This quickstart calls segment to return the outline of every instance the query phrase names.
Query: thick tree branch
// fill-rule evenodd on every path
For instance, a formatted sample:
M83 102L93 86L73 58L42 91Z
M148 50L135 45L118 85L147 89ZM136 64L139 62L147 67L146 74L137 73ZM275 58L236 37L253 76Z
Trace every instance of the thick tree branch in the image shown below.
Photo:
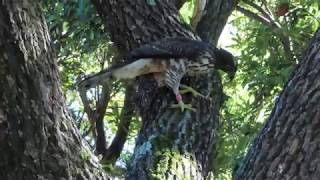
M192 26L193 30L195 30L199 22L204 14L204 10L205 10L207 4L207 0L196 0L194 7L193 13L191 21L191 28Z
M107 149L105 133L104 126L104 117L106 110L108 104L110 100L110 97L111 89L109 84L104 84L101 92L100 98L97 103L94 118L95 122L96 126L95 125L96 129L96 153L99 154L103 154L105 153Z
M202 40L211 42L215 45L217 44L218 40L223 29L224 28L228 18L235 7L237 3L238 5L239 0L211 0L206 3L206 6L203 14L200 21L196 27L196 31L201 38Z
M104 154L106 151L106 141L103 120L110 97L111 90L109 86L110 85L105 84L102 88L101 93L97 96L99 96L98 100L96 103L95 111L90 106L91 102L89 101L87 96L86 91L79 91L80 97L82 101L84 108L84 110L86 113L90 122L91 126L89 129L93 132L93 135L96 140L96 153L99 154Z
M111 144L108 148L103 157L102 162L103 163L114 163L120 155L124 145L127 139L130 123L131 125L131 120L134 114L134 109L133 98L134 90L131 84L126 87L125 99L124 106L121 113L120 117L120 121L117 128L117 132Z

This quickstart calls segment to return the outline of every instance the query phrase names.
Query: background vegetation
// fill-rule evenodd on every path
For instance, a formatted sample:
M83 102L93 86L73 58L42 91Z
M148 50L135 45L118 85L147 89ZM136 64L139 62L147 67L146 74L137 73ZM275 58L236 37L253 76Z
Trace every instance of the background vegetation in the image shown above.
M218 161L216 167L217 179L229 179L244 155L248 147L270 112L275 100L278 96L313 34L320 23L320 6L317 0L288 0L274 1L270 0L248 1L242 0L232 15L218 44L234 53L238 61L238 71L235 79L230 82L221 74L224 81L224 91L227 97L222 110L219 133L221 138L217 157ZM105 32L100 19L89 0L63 0L58 2L53 0L46 0L43 5L53 44L56 47L63 88L71 112L85 140L94 149L94 137L90 130L92 125L84 112L83 106L74 84L80 75L96 72L109 66L114 61L115 51L111 42L107 44L109 37ZM111 97L104 120L107 144L111 142L116 132L123 105L124 89L122 83L118 83L113 86ZM134 117L128 130L129 134L127 142L115 166L124 170L132 152L134 144L134 138L140 126L139 117ZM185 22L189 23L192 15L194 0L188 0L181 9L181 14ZM90 101L94 104L99 97L102 88L98 88L89 92ZM106 170L121 176L122 172L117 168L108 167Z

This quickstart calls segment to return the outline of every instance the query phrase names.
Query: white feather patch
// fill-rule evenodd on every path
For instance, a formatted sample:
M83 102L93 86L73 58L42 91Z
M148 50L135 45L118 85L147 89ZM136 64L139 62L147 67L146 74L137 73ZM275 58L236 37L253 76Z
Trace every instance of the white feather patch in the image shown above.
M152 73L159 72L163 72L165 67L164 68L164 64L159 60L148 58L143 58L145 59L141 59L137 60L130 64L124 66L120 68L114 70L112 74L117 80L124 79L132 79L138 76L147 74Z

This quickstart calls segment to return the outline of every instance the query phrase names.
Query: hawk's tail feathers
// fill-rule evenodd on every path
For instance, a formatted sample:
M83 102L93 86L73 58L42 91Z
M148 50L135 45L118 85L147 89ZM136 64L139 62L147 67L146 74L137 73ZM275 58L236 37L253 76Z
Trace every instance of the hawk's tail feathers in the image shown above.
M96 87L97 85L102 84L107 81L111 79L112 77L112 71L102 71L100 72L87 77L79 82L77 85L78 86L78 90L86 90L90 88Z

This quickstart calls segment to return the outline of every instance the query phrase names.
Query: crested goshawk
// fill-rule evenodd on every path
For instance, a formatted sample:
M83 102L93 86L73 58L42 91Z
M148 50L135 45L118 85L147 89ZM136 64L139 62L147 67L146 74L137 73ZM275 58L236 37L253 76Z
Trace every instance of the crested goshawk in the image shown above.
M159 87L166 86L172 89L178 103L178 105L182 110L189 107L183 103L181 95L179 91L180 83L181 79L186 75L193 76L203 73L207 73L212 68L223 70L229 74L230 78L233 78L237 68L232 54L225 50L214 47L210 44L205 42L179 37L174 38L168 38L144 45L131 51L128 55L123 63L113 66L98 73L85 78L78 83L79 90L87 89L98 85L111 79L121 80L122 79L133 79L141 75L152 74L156 81Z

